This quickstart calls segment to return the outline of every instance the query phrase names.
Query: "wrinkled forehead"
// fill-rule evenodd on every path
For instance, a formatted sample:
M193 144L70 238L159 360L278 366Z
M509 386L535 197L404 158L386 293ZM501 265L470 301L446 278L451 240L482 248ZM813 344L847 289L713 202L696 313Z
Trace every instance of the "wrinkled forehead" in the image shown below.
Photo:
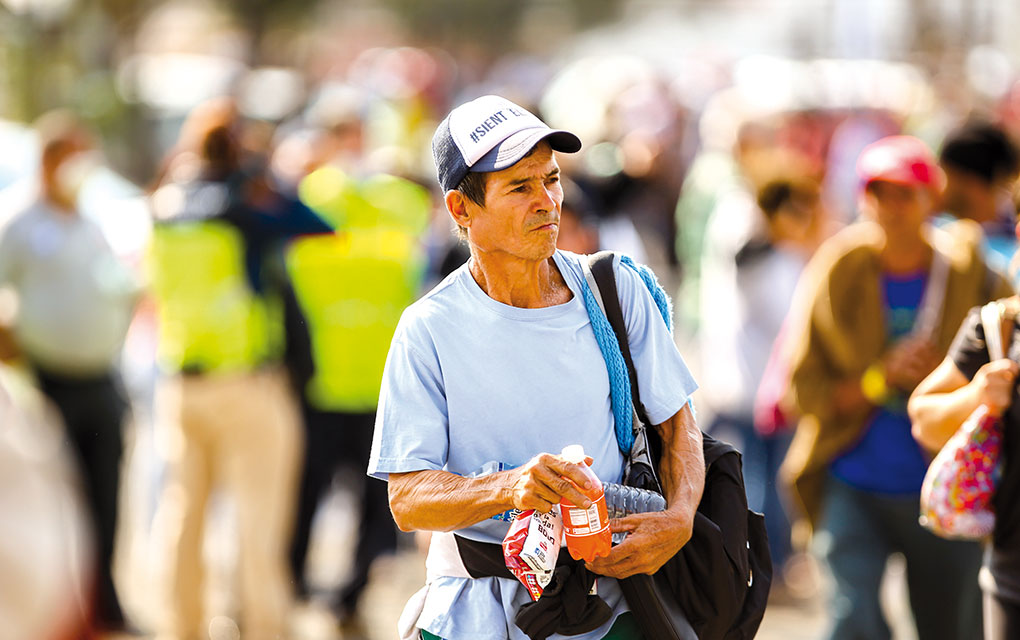
M517 181L523 179L544 177L550 173L559 172L559 166L555 152L548 141L542 140L535 145L528 153L517 162L509 167L498 171L488 172L488 182L504 182Z

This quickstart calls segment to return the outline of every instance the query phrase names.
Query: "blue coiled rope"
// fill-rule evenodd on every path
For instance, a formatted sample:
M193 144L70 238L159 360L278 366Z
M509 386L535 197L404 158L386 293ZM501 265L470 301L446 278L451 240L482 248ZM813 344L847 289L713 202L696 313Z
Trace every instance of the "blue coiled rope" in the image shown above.
M616 437L620 450L626 455L630 453L634 438L632 423L633 405L629 375L617 338L608 319L598 303L586 280L582 278L582 285L584 300L597 342L607 365L610 383L611 406L613 411ZM670 333L672 333L672 306L669 297L658 282L654 274L647 266L635 263L629 256L623 255L620 259L621 266L625 266L637 273L651 294Z

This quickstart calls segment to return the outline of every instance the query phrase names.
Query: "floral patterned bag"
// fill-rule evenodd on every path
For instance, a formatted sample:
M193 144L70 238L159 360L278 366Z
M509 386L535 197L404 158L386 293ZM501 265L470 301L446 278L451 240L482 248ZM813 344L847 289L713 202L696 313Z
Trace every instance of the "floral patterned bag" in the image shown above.
M930 465L922 485L920 523L935 534L946 538L981 539L991 534L994 528L995 516L992 501L997 484L1001 476L1001 455L1003 435L1003 426L1001 418L989 414L987 406L981 405L975 409L937 455ZM1002 359L1005 353L1002 337L1003 308L999 302L991 302L981 309L981 318L991 361Z

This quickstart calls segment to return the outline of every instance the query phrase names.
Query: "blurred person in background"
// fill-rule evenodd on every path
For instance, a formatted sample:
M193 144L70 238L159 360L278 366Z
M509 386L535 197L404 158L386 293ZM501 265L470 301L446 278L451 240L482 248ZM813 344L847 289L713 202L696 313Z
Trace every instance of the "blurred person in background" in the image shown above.
M900 133L903 125L892 113L885 110L861 107L849 110L834 128L827 147L826 168L823 185L823 197L827 208L835 223L841 227L855 221L859 213L859 178L856 172L856 162L864 148L882 138Z
M23 204L0 230L0 287L10 286L17 296L19 311L13 331L14 343L47 397L55 404L64 423L66 437L82 470L90 514L96 531L96 624L101 629L119 630L126 626L111 574L116 527L126 402L116 367L140 287L127 267L118 261L98 225L81 215L77 207L77 193L89 167L93 139L76 117L67 111L45 114L36 124L40 145L40 187L29 202Z
M294 400L279 364L283 335L278 289L269 264L272 253L284 239L303 233L326 233L332 229L313 214L280 215L274 200L260 201L258 188L242 169L245 163L239 142L241 120L232 99L219 98L197 106L184 124L176 156L168 163L163 184L150 197L155 226L148 260L159 325L158 365L163 377L158 383L155 418L158 442L167 465L164 489L154 522L161 604L158 638L179 639L206 637L202 547L210 493L221 488L236 505L241 626L245 638L275 638L284 636L292 598L286 559L301 452L301 434Z
M943 205L946 211L957 218L973 220L981 224L985 235L986 261L1002 274L1006 274L1017 245L1012 189L1020 169L1020 157L1016 146L1001 127L988 122L972 121L951 132L944 141L939 156L939 162L946 175L946 184L943 196Z
M909 409L915 436L922 445L934 455L943 447L978 406L985 405L991 414L1002 416L1005 430L1002 477L997 482L994 501L996 515L995 528L985 552L979 583L983 592L985 640L1006 640L1020 637L1020 492L1020 466L1015 461L1020 459L1020 437L1017 432L1020 421L1020 399L1016 382L1020 352L1020 328L1017 324L1018 299L1014 296L1005 302L1010 320L1006 359L991 362L980 317L980 308L973 308L961 326L946 357L936 370L919 384L910 400ZM1012 269L1015 275L1020 265L1020 253L1013 258ZM1014 232L1020 234L1020 223Z
M599 221L595 213L593 204L589 196L576 183L564 177L561 181L564 196L561 208L559 233L557 237L557 248L579 254L590 254L595 253L602 249L599 228Z
M313 517L338 472L350 472L344 476L358 502L358 532L353 565L345 584L331 598L330 607L348 633L361 626L357 614L373 560L396 549L397 531L388 507L386 484L363 476L369 460L376 409L387 352L402 311L418 296L424 272L424 255L420 241L433 206L427 189L408 180L383 173L355 177L332 163L313 172L300 183L299 192L303 201L338 230L336 234L308 236L294 240L286 250L287 269L298 305L306 321L310 365L297 375L306 435L306 446L291 560L299 596L307 597L311 591L306 566Z
M807 267L801 281L807 301L806 315L790 327L791 391L801 417L781 473L792 485L815 535L814 544L835 578L830 639L890 638L879 602L880 585L888 557L896 551L905 555L910 602L920 640L967 638L979 627L980 612L976 581L981 549L975 543L941 540L918 524L919 491L929 460L911 435L911 424L906 412L906 397L943 357L969 308L1010 292L1006 281L995 276L993 291L986 288L989 270L981 258L981 233L975 222L959 221L945 234L928 225L942 180L929 149L916 138L893 135L867 146L858 160L863 221L845 229L823 244Z
M755 177L763 164L758 159L768 156L775 143L775 132L768 114L756 113L735 90L719 92L706 106L699 124L703 146L693 161L681 189L675 212L677 234L675 250L680 269L681 284L677 299L678 324L694 333L700 323L701 274L707 242L706 237L709 221L717 208L731 206L746 209L752 208Z
M87 583L97 572L96 560L89 552L96 541L89 534L87 506L82 493L81 478L71 450L67 447L59 416L27 379L16 370L0 362L0 513L6 514L0 521L0 636L5 640L82 640L90 637L90 606L84 602L93 587Z
M674 211L686 162L684 139L687 114L678 102L666 79L650 69L643 69L606 99L604 141L596 154L605 163L608 149L612 149L616 172L601 176L602 171L591 171L591 165L600 161L589 161L587 175L577 174L578 181L583 182L598 204L603 248L629 254L636 261L648 264L659 273L670 274L676 266L674 245L675 223Z
M823 215L818 182L797 173L773 177L758 190L753 208L719 210L710 222L706 236L705 261L702 271L702 290L700 343L704 397L716 414L708 431L717 437L735 443L743 454L743 471L749 506L765 515L773 566L782 567L790 551L790 525L776 488L778 470L793 434L785 430L762 435L754 423L754 403L771 351L792 302L794 290L803 267L817 246ZM774 596L782 589L782 581L773 581Z

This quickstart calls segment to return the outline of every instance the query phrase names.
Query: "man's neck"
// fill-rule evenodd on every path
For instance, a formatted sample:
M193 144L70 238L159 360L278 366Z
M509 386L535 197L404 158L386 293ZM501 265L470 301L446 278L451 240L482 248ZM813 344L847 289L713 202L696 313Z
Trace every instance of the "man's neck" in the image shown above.
M487 253L472 246L472 255L469 265L470 273L479 286L490 298L507 305L522 308L542 308L565 303L571 299L572 295L552 257L536 261L525 260L503 254Z
M893 240L889 238L880 255L883 271L895 275L907 275L928 269L931 265L932 249L922 236L914 238Z

